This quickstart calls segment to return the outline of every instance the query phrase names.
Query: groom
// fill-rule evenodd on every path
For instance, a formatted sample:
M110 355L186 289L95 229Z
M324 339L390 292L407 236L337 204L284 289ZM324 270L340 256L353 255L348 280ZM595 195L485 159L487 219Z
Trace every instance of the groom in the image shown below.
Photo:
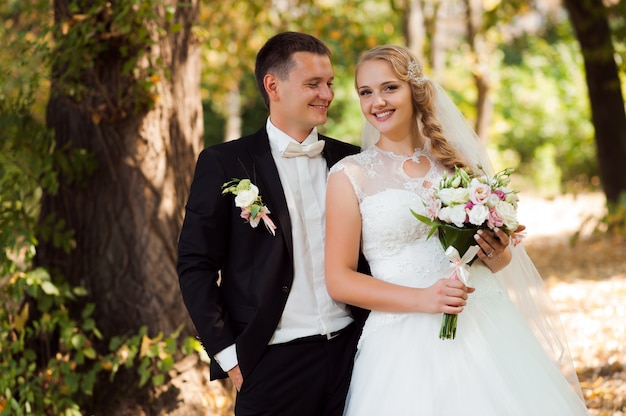
M358 147L318 134L316 127L326 123L328 109L333 99L333 74L328 47L316 38L302 33L284 32L270 38L257 54L255 70L257 85L269 112L266 125L252 135L204 149L198 159L179 242L178 274L182 296L201 340L211 359L211 379L230 377L238 391L235 412L237 416L254 415L341 415L350 377L359 329L346 305L333 301L327 293L324 276L325 191L328 169L344 156L358 152ZM222 185L234 179L248 179L252 184L237 197L228 193L222 195ZM245 210L253 200L256 188L266 210Z

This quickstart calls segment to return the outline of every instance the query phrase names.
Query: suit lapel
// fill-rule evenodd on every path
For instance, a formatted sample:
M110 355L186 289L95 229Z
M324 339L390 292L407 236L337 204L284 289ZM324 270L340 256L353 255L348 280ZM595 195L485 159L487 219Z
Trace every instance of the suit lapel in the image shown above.
M259 189L265 203L271 212L270 216L274 221L278 229L278 234L282 235L288 248L292 257L293 255L293 247L291 225L287 204L282 186L275 163L270 150L269 141L265 128L263 128L253 136L254 144L251 148L251 155L253 163L257 168L257 178Z
M324 140L325 144L324 149L322 154L326 161L329 170L335 163L339 161L342 157L337 151L335 147L335 143L331 140L327 140L327 137L320 134L318 136L320 140Z
M292 228L284 192L273 157L270 150L269 141L265 128L262 128L251 137L253 144L250 148L250 152L254 170L256 171L254 182L256 180L265 204L266 204L271 212L270 216L274 221L279 231L278 234L282 235L290 254L293 259L293 251ZM327 140L325 136L319 135L319 139L326 141L323 154L329 169L345 155L340 153L332 140Z

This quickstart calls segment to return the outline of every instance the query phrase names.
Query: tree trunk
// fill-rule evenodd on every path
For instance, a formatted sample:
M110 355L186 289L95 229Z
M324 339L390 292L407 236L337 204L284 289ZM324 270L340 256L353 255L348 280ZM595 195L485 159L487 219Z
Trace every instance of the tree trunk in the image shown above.
M407 47L414 53L416 57L424 66L428 65L424 58L425 30L423 9L421 0L408 0L407 4L404 16L405 16L404 31Z
M145 67L158 60L157 77L153 77L157 96L152 109L135 113L103 105L99 107L88 101L103 96L98 94L80 99L66 94L60 86L64 68L53 68L50 97L47 109L47 124L54 130L58 146L73 149L86 149L96 160L95 172L77 181L61 177L59 192L42 196L42 220L53 213L58 221L64 221L74 234L74 247L69 254L55 248L51 242L43 240L38 248L37 262L57 272L72 284L87 287L90 301L96 302L95 323L107 339L112 335L136 333L142 325L146 325L152 337L160 330L167 336L183 323L190 324L179 293L176 270L177 240L196 157L202 145L202 110L201 106L199 49L190 30L197 15L198 0L189 1L189 7L178 6L176 0L165 0L156 12L158 22L148 27L155 43L149 46L149 56L138 65ZM110 47L98 55L90 72L84 76L86 86L96 91L129 93L121 87L125 60L115 47ZM159 37L156 26L166 28L164 6L177 7L173 23L183 26L177 33ZM54 0L56 22L72 21L68 0ZM58 54L73 54L73 50L58 50Z
M51 91L47 109L47 124L54 130L58 148L85 149L95 160L95 172L76 178L60 176L58 193L42 196L41 223L65 224L73 234L73 248L69 253L57 248L51 239L40 239L36 261L72 284L85 287L88 291L87 300L95 304L94 318L104 337L104 346L114 335L134 335L143 326L147 326L149 337L156 337L160 331L167 337L184 324L184 335L193 335L193 328L180 295L176 270L178 236L197 156L202 146L203 121L200 91L200 63L199 46L191 30L198 14L198 0L193 0L181 6L176 0L164 0L155 7L153 20L138 19L140 27L149 29L149 43L136 49L147 52L131 72L123 70L129 58L121 52L140 30L131 30L128 38L116 37L115 31L105 33L94 31L99 38L93 65L85 68L76 79L86 88L80 98L68 90L64 76L69 68L60 64L52 68ZM196 409L206 406L201 395L182 398L189 391L206 388L206 379L201 376L207 365L199 363L189 370L198 375L186 377L177 368L169 373L172 378L167 385L137 394L137 381L131 373L117 373L114 384L98 387L92 405L97 414L161 414L159 407L169 408L171 415L202 414ZM81 21L72 17L69 7L70 0L54 0L55 22L60 23ZM114 14L124 3L101 6L107 13L97 12L96 22ZM151 90L135 96L135 88L147 79L153 83ZM167 6L175 9L175 14L166 20ZM61 49L56 54L77 54L75 50ZM142 109L140 105L148 97L153 104ZM163 36L169 24L179 28ZM136 77L147 70L151 77Z
M226 120L225 137L224 141L229 141L234 140L242 136L242 122L241 93L239 88L233 88L228 93L226 99L227 99L226 112Z
M623 170L623 164L626 159L626 115L618 70L614 57L614 51L608 19L608 13L601 1L591 0L565 0L565 5L580 45L584 61L593 124L595 129L598 162L603 189L609 205L617 203L621 194L626 193L626 176Z
M441 9L446 7L445 2L447 0L434 0L429 3L430 9L430 14L424 18L425 29L427 38L429 39L428 46L428 56L432 74L430 75L436 80L441 80L445 69L445 43L443 38L445 35L440 28L440 24L443 16Z
M478 136L486 143L490 140L488 136L492 113L492 103L489 98L490 80L489 82L490 73L485 48L484 34L479 31L481 16L483 12L481 3L476 0L464 0L466 8L466 20L468 41L473 58L473 66L472 71L477 91L476 106L477 111L475 125L475 130Z

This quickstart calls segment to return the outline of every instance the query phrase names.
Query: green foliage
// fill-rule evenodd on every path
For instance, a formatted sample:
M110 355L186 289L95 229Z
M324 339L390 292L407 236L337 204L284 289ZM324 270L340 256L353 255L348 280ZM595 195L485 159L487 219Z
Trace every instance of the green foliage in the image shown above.
M104 339L96 327L92 314L95 308L94 304L86 304L78 319L71 318L69 311L71 304L79 297L86 295L86 291L78 287L72 288L63 281L54 281L45 270L38 268L24 272L16 272L3 284L0 296L2 302L0 336L3 341L0 345L0 389L4 396L0 401L0 415L81 415L89 406L89 400L98 384L104 382L101 376L108 374L109 382L113 382L116 375L122 368L135 370L139 378L138 387L144 386L148 383L156 387L165 383L167 373L173 366L180 330L166 338L159 334L153 338L147 337L147 327L142 327L136 335L129 337L115 337L109 340L108 350L100 354L95 346ZM193 347L187 346L187 353Z
M335 138L358 145L361 145L361 131L364 119L360 109L359 101L354 86L354 80L353 75L337 77L335 83L335 97L329 111L329 117L327 123L323 126L319 128L320 132L327 134Z
M268 112L258 92L255 79L252 73L248 73L243 75L240 85L241 95L241 100L242 136L254 133L265 124ZM204 134L204 145L207 146L224 142L226 119L223 113L216 110L219 105L213 100L203 100ZM205 83L203 87L208 88Z
M4 18L4 25L0 25L0 38L4 46L0 50L0 133L0 215L0 245L3 249L0 253L0 277L16 272L18 265L30 263L34 254L35 235L33 231L35 219L38 214L38 203L42 186L52 192L56 191L56 177L51 168L52 164L51 154L54 147L52 135L44 129L30 109L35 105L45 73L38 64L47 55L46 46L29 30L30 21L23 22L23 26L15 26L14 19L22 14L16 4L0 5L0 17ZM37 6L41 7L41 2L36 2Z
M162 384L166 373L172 366L178 332L165 339L160 335L152 339L146 336L146 329L142 328L136 336L112 340L108 351L99 353L95 346L103 340L92 316L95 305L87 304L76 318L71 316L72 305L87 293L83 288L70 286L60 278L54 279L46 269L31 267L37 244L36 234L47 236L59 247L70 250L72 245L72 233L52 218L45 220L39 230L37 223L39 199L43 191L54 193L58 186L57 175L61 172L70 179L82 177L90 171L90 159L83 153L55 149L52 135L30 115L36 85L33 77L30 87L14 92L4 82L5 94L0 101L0 124L3 134L0 144L0 244L3 248L0 254L0 403L0 415L80 415L87 396L92 396L100 374L109 371L111 381L121 366L136 368L142 386L149 381L154 385Z
M6 112L10 105L12 110L22 109L40 94L39 86L41 80L46 74L45 68L39 64L47 57L47 45L44 41L46 26L41 24L41 19L45 18L47 11L50 6L47 0L26 0L14 1L0 2L0 100L3 106L1 111Z
M71 289L65 284L52 281L47 271L40 268L30 268L37 242L36 238L38 205L42 190L54 193L58 186L56 173L53 167L56 155L53 137L30 113L40 78L32 72L22 85L14 76L5 72L6 78L2 79L2 96L0 100L0 124L3 134L0 146L0 244L3 248L0 254L0 323L0 390L3 395L0 399L0 415L42 414L77 415L78 405L70 398L80 386L89 392L93 372L76 373L66 356L75 354L74 365L93 355L93 350L79 337L82 333L79 325L69 319L66 304L82 293L79 288ZM36 46L24 38L18 37L12 47L26 51L38 50ZM54 241L68 241L68 236L62 226L58 226L49 232ZM52 339L59 339L59 355L46 356L46 349L40 348L52 344ZM90 310L86 310L85 328L96 335L95 328L90 327ZM27 54L19 62L28 68Z
M73 232L52 215L38 222L41 194L54 194L59 187L58 178L61 174L67 182L79 185L95 168L93 158L82 149L57 149L52 132L46 129L35 114L47 71L38 64L47 58L48 49L45 38L35 36L30 21L20 18L36 10L34 3L49 6L48 2L32 2L31 9L19 9L20 2L0 5L0 16L5 18L4 25L0 25L0 38L3 44L0 54L4 59L0 59L0 198L0 328L0 415L62 415L69 416L87 414L96 388L104 383L111 383L122 370L137 373L138 387L160 385L166 382L166 375L173 365L180 330L166 337L159 333L155 338L148 337L146 328L140 328L137 334L105 340L97 327L93 315L96 305L80 302L87 294L84 288L71 286L60 276L52 276L49 271L33 265L39 237L52 241L54 245L68 251L73 247ZM183 353L197 352L201 348L192 341L185 341ZM22 26L11 26L18 20Z
M58 22L52 29L56 43L55 49L64 53L53 53L49 55L49 62L57 82L55 91L71 98L91 115L92 121L97 124L103 120L113 122L152 108L157 97L155 84L160 80L161 64L150 52L150 47L159 40L151 37L151 27L159 28L159 37L177 31L178 27L172 25L167 30L160 25L170 23L175 11L173 7L164 7L165 22L161 21L158 12L159 0L132 0L123 2L70 0L68 9L64 15L57 15Z
M502 66L499 72L498 94L493 94L496 116L494 138L496 138L501 151L515 151L519 162L518 171L524 175L534 175L535 188L544 188L550 194L566 189L591 186L591 178L597 175L593 128L590 119L581 59L566 25L561 25L543 36L523 35L510 44L503 44L501 55Z
M204 100L202 104L203 108L204 132L203 141L205 147L215 144L220 143L224 141L225 127L225 118L213 109L213 103L210 101Z
M95 353L81 329L69 318L67 310L61 306L73 299L80 293L79 289L72 290L66 285L53 283L48 273L42 269L35 269L25 272L15 272L2 287L1 295L3 308L0 312L3 324L0 330L0 335L4 341L1 348L0 389L4 394L5 403L0 403L1 414L42 414L67 415L78 414L78 404L71 397L79 391L92 392L95 368L79 372L75 371L77 366L84 364L86 357L92 357ZM46 350L40 347L40 341L50 343L52 337L57 337L63 346L54 357L45 357Z
M202 43L203 69L203 95L205 99L205 120L209 121L205 134L205 144L216 143L223 140L223 121L227 114L227 94L232 91L241 92L243 135L262 127L267 113L259 97L253 75L256 54L266 40L276 33L287 30L301 31L312 34L327 43L333 52L332 59L335 72L336 98L332 106L329 123L319 131L332 131L334 137L348 137L351 142L360 128L359 111L355 121L353 108L355 100L354 89L352 83L354 66L361 52L377 44L392 42L402 42L402 33L396 29L403 17L394 11L387 0L374 0L366 2L357 2L298 0L289 3L289 7L282 7L268 0L219 2L205 0L201 9L200 24L194 31ZM340 125L339 133L333 129Z
M490 97L495 103L491 141L498 153L494 158L502 158L519 164L519 173L549 193L596 188L598 174L593 128L590 118L581 57L565 16L556 8L538 9L536 5L519 0L482 3L485 9L480 30L486 42L499 49L491 57L493 81ZM336 79L335 86L336 95L327 122L319 131L358 144L362 118L352 86L353 66L361 51L380 43L404 43L403 22L407 1L372 0L354 3L331 0L298 0L283 8L264 0L251 2L204 2L201 19L202 25L197 32L203 42L204 70L203 95L210 98L212 115L206 135L213 137L206 143L217 143L223 135L223 127L227 116L224 95L234 87L242 93L243 131L259 128L266 113L257 100L258 96L254 83L245 78L252 73L255 53L268 37L281 30L299 30L318 36L332 48ZM474 110L472 74L467 71L469 59L463 40L450 40L460 48L448 50L450 58L445 74L438 75L453 82L444 82L465 114L471 116ZM625 61L623 2L611 5L611 21L617 53L616 58L623 71ZM535 173L546 167L553 169L555 175L539 175ZM530 29L529 22L541 22Z

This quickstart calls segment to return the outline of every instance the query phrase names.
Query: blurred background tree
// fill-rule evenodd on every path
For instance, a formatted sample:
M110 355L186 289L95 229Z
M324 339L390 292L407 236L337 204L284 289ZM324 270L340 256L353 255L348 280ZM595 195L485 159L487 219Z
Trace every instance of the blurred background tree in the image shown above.
M622 215L626 207L626 177L623 173L623 162L626 158L626 114L620 78L616 61L616 49L623 49L624 37L616 35L624 33L624 19L626 7L622 2L616 2L607 8L604 3L585 0L565 0L564 3L567 10L579 44L584 63L592 121L595 129L595 140L602 187L607 198L609 213L614 215L621 211ZM617 29L610 28L612 20L616 23ZM620 221L622 227L626 222L622 217Z
M427 74L442 83L485 141L497 167L515 166L524 189L545 196L601 190L617 214L626 185L621 165L626 147L622 86L626 69L625 4L567 0L563 5L553 1L443 0L365 0L353 3L337 0L172 1L10 0L0 3L0 240L2 244L0 367L0 414L118 414L204 414L209 407L214 414L230 414L232 403L215 400L199 359L200 345L187 337L194 334L178 292L175 268L177 237L197 154L203 146L239 137L263 127L267 113L256 89L253 72L255 54L268 37L282 30L305 31L322 39L332 48L336 93L328 123L319 130L348 142L359 143L362 119L353 83L354 65L362 51L380 43L406 44L423 60ZM180 376L186 371L193 371L198 377Z
M247 2L247 6L256 23L254 33L246 34L237 18L229 15L233 8L208 2L201 12L215 19L222 15L222 26L213 19L205 27L205 40L207 59L203 68L210 76L202 75L205 116L205 143L210 144L252 132L259 127L266 114L257 92L252 73L255 51L269 34L279 30L303 30L318 36L331 45L336 57L358 57L360 44L400 43L408 45L423 59L429 74L445 86L490 148L497 164L513 164L530 188L549 197L563 192L597 189L607 180L600 181L599 158L594 149L596 136L589 110L583 59L570 21L562 6L555 2L530 3L522 1L387 0L362 2L358 4L337 1L299 2L279 2L284 6L272 8L276 20L265 20L272 2ZM337 75L336 96L325 131L345 140L358 143L361 118L352 89L353 59L333 59ZM623 48L618 30L623 30L618 11L611 9L617 62L622 62ZM341 23L342 33L350 33L355 37L341 36L344 43L334 42L338 27L331 22L343 13L350 18ZM223 100L224 86L238 78L236 100ZM312 11L307 15L316 25L291 10L307 7ZM223 39L245 39L231 42L217 39L222 32L214 29L219 26L229 28ZM240 126L230 132L223 125ZM211 61L210 56L222 56L221 61ZM245 15L239 10L233 13L240 18ZM240 73L242 77L231 77L230 73ZM610 159L601 164L616 165ZM237 65L225 64L231 58Z

